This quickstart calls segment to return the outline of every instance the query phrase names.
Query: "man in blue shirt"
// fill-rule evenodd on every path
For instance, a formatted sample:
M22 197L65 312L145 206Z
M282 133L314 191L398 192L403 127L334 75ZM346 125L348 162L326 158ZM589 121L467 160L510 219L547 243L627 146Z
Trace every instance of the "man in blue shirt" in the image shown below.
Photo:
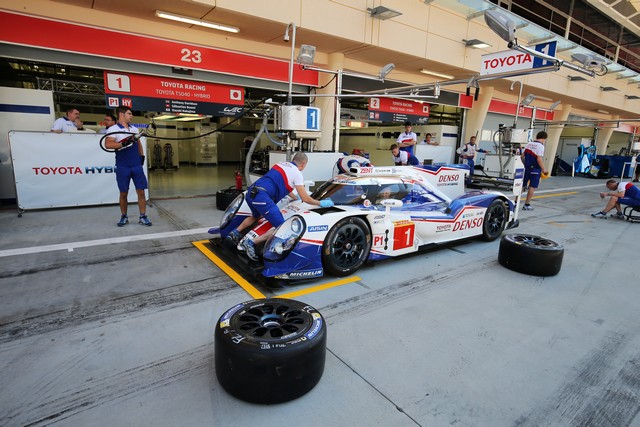
M129 107L118 107L116 111L118 122L107 130L107 134L113 134L106 137L105 148L116 150L116 179L120 193L119 202L122 216L117 224L120 228L128 223L127 209L128 205L127 198L131 179L133 180L136 190L140 215L139 224L147 226L153 225L146 216L146 207L145 190L149 188L143 167L145 157L142 144L139 139L137 128L132 125L133 115Z

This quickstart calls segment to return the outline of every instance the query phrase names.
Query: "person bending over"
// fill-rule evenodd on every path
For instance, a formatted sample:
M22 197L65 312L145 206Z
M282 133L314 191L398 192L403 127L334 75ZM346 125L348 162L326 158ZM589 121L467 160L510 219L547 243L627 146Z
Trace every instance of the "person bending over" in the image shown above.
M401 151L397 144L392 144L390 149L394 163L397 166L405 165L409 165L416 166L420 164L418 158L411 154L406 151Z
M613 179L611 179L606 182L606 186L609 191L607 192L600 192L599 194L602 199L609 196L609 200L604 209L591 215L592 217L597 218L606 219L608 212L615 208L617 213L610 216L620 219L625 219L620 205L623 204L629 204L631 205L640 204L640 190L630 182L619 182Z
M303 202L325 208L332 207L335 203L330 199L318 200L314 199L306 192L302 173L308 162L308 156L302 152L296 152L291 162L280 162L274 165L270 170L247 189L246 201L250 208L252 215L248 217L235 229L231 231L227 237L232 243L237 244L241 237L241 232L255 223L261 216L268 220L273 227L271 230L253 240L245 239L243 246L248 257L256 262L259 258L256 248L258 244L267 240L284 221L282 214L276 204L285 197L288 196L293 199L298 199L293 192L294 188Z

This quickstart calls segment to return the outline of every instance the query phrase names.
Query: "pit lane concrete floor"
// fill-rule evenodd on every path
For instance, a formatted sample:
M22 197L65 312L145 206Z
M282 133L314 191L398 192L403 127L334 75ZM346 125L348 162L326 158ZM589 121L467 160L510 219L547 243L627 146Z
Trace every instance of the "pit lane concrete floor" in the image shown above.
M499 242L466 241L449 247L361 268L358 281L298 298L320 310L328 324L327 360L323 378L309 394L288 403L267 406L244 403L226 394L216 380L213 359L215 322L226 309L251 297L198 251L191 242L209 238L205 229L216 224L221 216L212 197L156 200L148 211L154 227L131 224L123 228L114 227L119 212L116 206L26 212L22 218L6 208L0 212L0 425L129 426L233 426L290 424L312 426L640 426L640 282L638 276L640 225L611 219L595 220L588 215L604 206L597 195L605 181L583 178L553 177L543 182L531 212L521 212L519 232L538 234L564 244L565 256L561 272L555 277L531 277L508 270L497 264ZM292 291L310 284L292 284Z

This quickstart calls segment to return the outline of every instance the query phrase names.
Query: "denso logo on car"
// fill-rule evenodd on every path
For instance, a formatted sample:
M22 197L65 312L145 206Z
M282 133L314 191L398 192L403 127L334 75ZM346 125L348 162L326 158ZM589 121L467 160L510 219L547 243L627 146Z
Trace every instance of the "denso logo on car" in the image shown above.
M455 223L454 222L453 232L467 229L476 228L482 226L483 220L483 218L478 217L478 218L467 220L462 220Z
M456 174L454 175L442 175L440 176L438 181L441 182L454 182L459 181L460 175Z
M328 231L328 225L318 225L314 226L308 226L308 232L315 232Z

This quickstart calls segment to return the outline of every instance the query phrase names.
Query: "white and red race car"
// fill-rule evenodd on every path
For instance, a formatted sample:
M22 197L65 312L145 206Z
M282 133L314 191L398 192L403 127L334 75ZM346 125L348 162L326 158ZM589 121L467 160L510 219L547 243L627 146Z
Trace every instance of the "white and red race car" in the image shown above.
M342 276L352 274L366 262L404 255L428 246L477 236L489 241L497 239L504 230L518 226L516 205L503 194L495 191L465 191L464 182L468 170L452 165L436 166L353 167L348 173L338 175L318 187L311 196L316 199L331 198L336 206L329 208L322 208L297 201L281 207L285 221L267 241L262 249L263 277L279 279L309 279L325 275ZM209 231L220 234L223 240L250 212L242 194L232 202L223 215L220 227ZM268 222L262 220L242 238L252 239L272 228ZM522 184L514 186L514 194L519 194Z

